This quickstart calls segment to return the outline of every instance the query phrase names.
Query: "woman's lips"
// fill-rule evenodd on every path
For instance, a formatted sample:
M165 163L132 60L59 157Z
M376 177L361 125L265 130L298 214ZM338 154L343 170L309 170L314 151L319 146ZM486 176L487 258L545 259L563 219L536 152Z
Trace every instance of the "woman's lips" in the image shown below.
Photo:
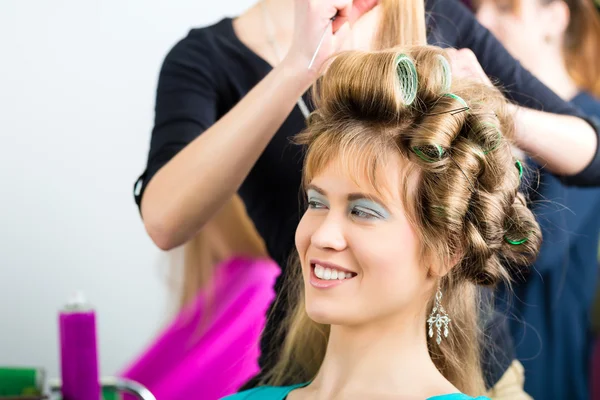
M357 274L341 268L330 267L330 264L311 263L310 280L311 285L316 288L323 289L334 287L342 284L354 278Z

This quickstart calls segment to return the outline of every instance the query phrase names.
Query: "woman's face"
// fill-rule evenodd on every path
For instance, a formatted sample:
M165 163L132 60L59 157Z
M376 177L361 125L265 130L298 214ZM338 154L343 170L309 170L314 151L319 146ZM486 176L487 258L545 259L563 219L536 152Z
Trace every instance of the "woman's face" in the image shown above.
M534 71L538 69L544 61L543 51L548 44L548 39L552 33L552 19L547 6L543 5L541 0L493 0L479 0L476 5L476 15L479 22L487 28L500 40L507 50L529 70ZM518 12L512 4L516 2L519 6Z
M306 187L309 206L301 220L296 232L296 246L300 257L305 288L306 311L311 319L322 324L349 325L362 324L389 317L423 317L427 302L434 288L434 282L420 261L420 244L418 236L407 218L402 200L401 179L403 168L400 158L383 166L380 175L388 181L377 183L384 188L385 198L380 196L365 179L354 182L342 169L335 159Z

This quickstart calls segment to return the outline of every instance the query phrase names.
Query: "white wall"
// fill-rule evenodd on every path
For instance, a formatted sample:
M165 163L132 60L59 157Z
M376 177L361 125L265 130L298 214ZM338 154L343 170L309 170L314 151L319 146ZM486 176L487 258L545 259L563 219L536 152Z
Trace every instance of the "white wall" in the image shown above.
M153 115L154 95L159 67L168 49L192 27L209 24L227 15L233 16L247 8L255 0L174 0L168 1L128 0L77 1L73 0L0 0L0 365L32 365L45 367L52 378L59 375L57 327L57 311L74 290L82 289L97 309L101 372L106 375L116 373L147 344L165 319L167 296L165 280L166 260L146 236L132 197L132 185L145 164Z

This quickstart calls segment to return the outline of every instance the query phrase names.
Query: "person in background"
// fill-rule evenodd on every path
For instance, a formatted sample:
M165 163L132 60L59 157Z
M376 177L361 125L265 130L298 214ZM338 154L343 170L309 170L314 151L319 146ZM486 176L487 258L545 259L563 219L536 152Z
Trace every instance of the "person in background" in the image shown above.
M266 313L275 296L273 286L280 269L267 255L264 245L245 211L242 200L234 195L183 249L183 261L175 251L170 271L173 275L174 292L178 303L175 315L166 327L158 334L150 345L128 365L120 375L145 385L158 399L167 400L192 399L201 394L202 400L217 400L236 391L259 371L259 339L266 322Z
M534 211L542 228L544 242L533 272L515 286L516 298L508 307L516 317L510 324L518 358L525 367L525 390L536 399L589 399L589 372L592 338L590 333L591 306L597 289L598 275L597 259L600 228L600 189L566 188L560 180L538 164L532 164L539 176L539 184L530 195ZM600 13L591 0L479 0L474 3L477 17L527 69L562 98L572 103L592 117L600 118L600 33Z
M400 45L429 43L472 49L472 53L460 50L451 57L457 76L482 64L487 74L497 78L501 86L512 88L506 94L519 105L534 108L517 107L516 120L516 144L546 162L571 185L600 184L598 136L599 127L581 118L578 110L560 99L519 65L487 30L478 24L471 12L455 0L380 0L262 0L235 19L226 18L211 26L193 30L170 50L162 66L158 83L154 126L146 169L135 184L134 194L149 236L161 249L169 250L188 242L232 195L238 192L270 255L282 269L282 277L286 275L288 257L293 247L294 231L300 216L298 201L303 150L289 145L289 139L305 128L305 118L311 110L311 100L305 92L313 84L324 61L338 50L346 48L382 49ZM285 317L286 307L272 309L262 340L261 366L265 367L275 359L281 344L274 340L274 331ZM567 156L557 156L556 148L571 149ZM425 12L427 16L428 36L424 26ZM580 131L576 141L571 134ZM280 279L275 290L282 288Z
M269 258L264 242L256 230L252 221L247 214L244 204L238 195L233 195L212 219L205 224L202 230L183 246L183 257L173 256L174 262L172 280L173 291L177 300L177 311L181 310L195 298L200 290L205 290L209 288L217 266L234 258L259 259Z

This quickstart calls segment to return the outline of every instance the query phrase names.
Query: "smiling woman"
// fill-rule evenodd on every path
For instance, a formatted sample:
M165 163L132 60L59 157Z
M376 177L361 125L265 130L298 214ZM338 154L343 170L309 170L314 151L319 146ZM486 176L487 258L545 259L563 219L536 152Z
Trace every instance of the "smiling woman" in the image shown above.
M239 395L243 398L301 399L310 398L353 398L386 399L395 398L464 399L485 393L480 364L478 316L479 286L492 286L510 277L502 261L526 264L536 256L541 240L539 228L519 189L522 168L510 152L512 122L505 109L505 101L497 90L470 82L453 82L446 54L438 48L421 46L398 51L350 52L337 56L315 87L316 111L311 114L307 129L295 139L308 148L302 176L308 205L296 231L297 262L288 279L288 289L295 311L282 327L286 345L277 365L266 374L262 387ZM269 388L283 391L266 395Z

